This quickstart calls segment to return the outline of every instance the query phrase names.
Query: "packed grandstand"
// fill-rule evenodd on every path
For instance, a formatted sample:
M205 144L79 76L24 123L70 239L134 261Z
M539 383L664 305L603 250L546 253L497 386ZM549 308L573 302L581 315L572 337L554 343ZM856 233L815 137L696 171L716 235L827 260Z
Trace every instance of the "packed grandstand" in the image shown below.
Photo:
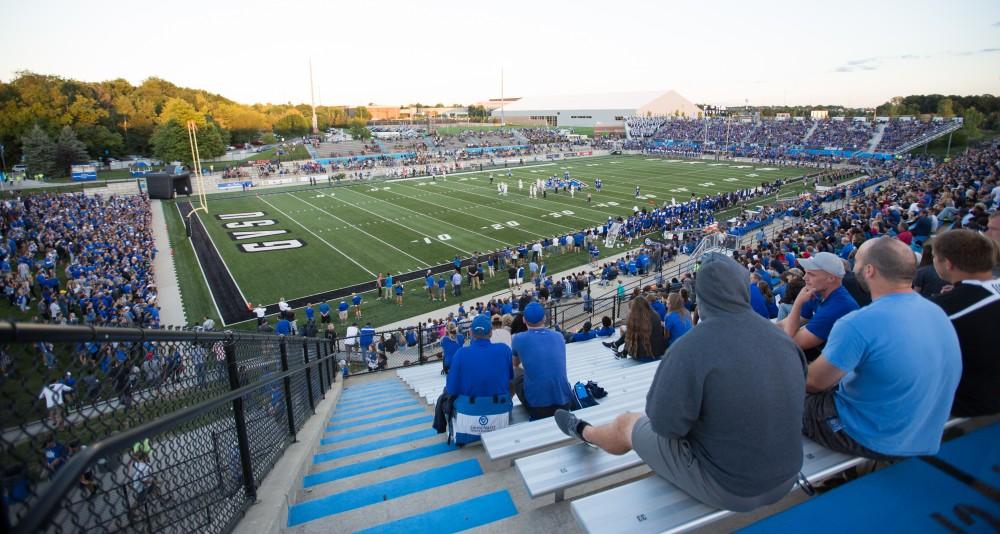
M401 396L419 395L419 424L430 428L424 398L434 403L451 451L479 455L453 446L484 441L491 460L497 447L510 446L530 495L563 492L566 487L615 475L643 463L701 510L750 511L782 500L794 486L821 482L803 463L802 440L840 459L844 471L866 459L887 465L939 452L943 431L958 420L1000 414L996 386L1000 373L989 337L1000 316L1000 145L974 147L946 161L920 154L877 157L954 129L952 121L774 120L743 121L634 117L627 119L625 149L648 156L738 158L819 166L810 189L751 210L745 204L773 197L786 185L782 180L635 209L604 225L455 259L455 277L509 277L511 290L429 315L426 321L379 330L364 324L360 303L313 302L297 311L285 305L276 317L258 316L258 332L285 336L264 351L281 347L282 366L234 359L229 341L179 343L134 337L73 343L66 356L50 342L1 346L4 380L15 381L24 370L14 359L31 357L52 381L40 385L48 411L37 426L74 427L63 405L72 399L78 425L92 406L129 410L206 386L226 389L263 381L244 396L258 431L296 433L314 403L312 386L292 405L290 383L267 378L289 368L284 339L322 340L313 354L336 364L297 381L300 385L340 373L348 413L335 416L302 484L319 487L320 497L302 493L287 508L287 530L345 511L326 482L369 467L322 466L350 453L330 445L370 436L340 419L365 406L365 387L386 388ZM2 199L0 285L9 306L37 322L68 326L146 328L182 327L199 334L220 329L207 317L190 318L189 325L163 325L153 263L156 255L150 199L143 195L98 195L17 192ZM314 160L294 163L260 162L224 171L243 177L347 173L346 182L373 178L358 171L377 171L388 180L414 173L444 176L466 163L615 146L608 140L581 140L549 128L467 131L447 136L411 127L376 127L369 141L322 140L310 145ZM150 524L168 505L169 487L193 496L168 458L150 461L149 441L130 450L126 464L80 478L74 494L83 526L109 531L100 514ZM5 482L14 515L29 513L42 487L27 468L11 471ZM629 531L628 502L608 492L607 516L593 517L597 505L573 504L581 528L596 531L609 520ZM62 433L35 445L45 478L53 477L80 448L64 446ZM549 454L564 462L598 454L610 467L579 471L579 465L561 468L568 478L544 491L535 477L560 477L559 470L528 454ZM561 274L539 271L538 258L574 250L595 251L592 263ZM243 491L242 451L229 444L212 459L224 465L226 491ZM716 462L692 473L661 452L682 443ZM631 247L619 257L597 259L612 233ZM396 367L407 386L360 381ZM632 502L656 508L665 488L657 486ZM536 449L520 444L518 427L547 438ZM694 525L672 516L653 519L651 529ZM584 353L602 363L580 371L567 356ZM637 397L611 382L623 377L643 385ZM442 285L428 271L430 301L446 296ZM592 409L600 403L639 411L616 416ZM3 445L29 443L27 422ZM125 500L103 507L86 503L94 494ZM476 398L494 398L495 412L472 406ZM783 415L772 422L751 416L767 409ZM392 299L392 281L379 286L379 298ZM213 443L229 438L229 428L212 430ZM683 406L676 415L656 406Z

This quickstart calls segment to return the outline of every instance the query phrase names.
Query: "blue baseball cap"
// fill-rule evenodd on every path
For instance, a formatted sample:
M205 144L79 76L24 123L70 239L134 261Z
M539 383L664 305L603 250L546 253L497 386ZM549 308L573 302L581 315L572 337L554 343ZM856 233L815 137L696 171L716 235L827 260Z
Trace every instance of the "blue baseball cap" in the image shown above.
M532 302L527 305L523 313L526 323L532 324L541 323L544 319L544 309L540 303L536 302Z
M491 319L485 315L479 315L473 319L471 325L471 331L475 334L481 336L490 336L492 329Z

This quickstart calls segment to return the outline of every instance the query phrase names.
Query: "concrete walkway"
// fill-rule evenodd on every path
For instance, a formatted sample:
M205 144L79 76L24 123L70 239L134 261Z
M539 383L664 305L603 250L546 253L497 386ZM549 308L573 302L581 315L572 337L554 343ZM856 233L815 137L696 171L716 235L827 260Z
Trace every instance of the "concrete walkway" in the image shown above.
M158 200L152 200L151 204L153 236L157 253L153 263L154 271L154 278L158 292L158 304L160 308L160 318L162 326L183 326L187 324L187 319L183 308L181 295L175 269L173 251L170 245L162 202Z

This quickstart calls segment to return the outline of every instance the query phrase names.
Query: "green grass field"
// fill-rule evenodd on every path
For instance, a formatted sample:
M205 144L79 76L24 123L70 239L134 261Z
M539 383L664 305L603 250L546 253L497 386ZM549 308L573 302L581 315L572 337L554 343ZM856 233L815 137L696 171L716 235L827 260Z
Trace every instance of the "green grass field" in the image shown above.
M566 160L512 169L508 196L501 197L489 182L489 172L460 174L436 182L426 179L283 191L263 190L260 196L253 194L209 197L209 214L201 216L214 244L246 299L254 303L273 304L283 297L289 300L372 280L378 272L410 272L445 263L454 258L564 234L604 223L607 218L630 214L632 207L686 200L692 194L703 195L758 185L762 181L802 175L807 170L703 161L657 160L636 156ZM528 197L529 182L567 171L591 186L572 197L565 192L534 200ZM207 309L205 292L190 288L198 285L197 267L186 250L177 257L179 272L191 274L182 286L185 307L201 316ZM240 251L243 243L295 239L306 244L300 248L250 253ZM549 264L549 273L586 263L586 255ZM424 312L407 306L385 316L386 322ZM285 233L237 240L234 232L281 231ZM423 299L421 282L407 283L407 295ZM224 225L252 220L274 221L266 226L245 227ZM176 234L184 228L176 223L170 229L176 250L185 246ZM263 216L221 220L218 216L262 212ZM600 194L593 190L593 180L599 176L605 184ZM639 185L644 199L634 199L634 186ZM504 171L493 171L496 182L506 178ZM594 195L591 204L585 199L588 191Z

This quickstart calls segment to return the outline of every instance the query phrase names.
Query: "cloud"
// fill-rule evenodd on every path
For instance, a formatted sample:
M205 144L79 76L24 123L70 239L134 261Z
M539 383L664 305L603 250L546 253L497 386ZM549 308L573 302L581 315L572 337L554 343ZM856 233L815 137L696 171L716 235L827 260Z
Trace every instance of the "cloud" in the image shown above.
M849 60L842 65L834 69L834 72L874 71L881 67L886 63L897 61L904 61L928 59L932 56L926 55L902 54L900 55L877 56L859 59Z

